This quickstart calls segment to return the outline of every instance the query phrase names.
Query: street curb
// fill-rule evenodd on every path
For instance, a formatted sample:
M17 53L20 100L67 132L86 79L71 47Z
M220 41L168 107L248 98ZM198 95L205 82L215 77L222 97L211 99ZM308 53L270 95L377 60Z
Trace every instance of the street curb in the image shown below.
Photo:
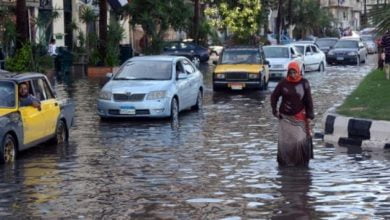
M358 146L364 149L385 149L390 148L390 121L376 120L349 117L340 115L336 113L336 107L331 107L333 108L328 109L323 118L324 132L324 142L340 146Z

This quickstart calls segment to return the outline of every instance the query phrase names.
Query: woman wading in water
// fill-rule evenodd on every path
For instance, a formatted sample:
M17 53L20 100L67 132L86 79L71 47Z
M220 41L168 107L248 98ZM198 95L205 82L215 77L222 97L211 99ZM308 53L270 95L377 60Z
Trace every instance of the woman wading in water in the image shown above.
M271 104L273 115L279 119L279 132L278 147L277 160L280 166L308 166L310 158L313 158L313 149L309 125L309 120L314 119L313 109L313 105L309 81L303 78L299 63L295 61L289 63L287 77L279 82L271 96ZM278 112L277 107L280 96L281 98L281 103Z

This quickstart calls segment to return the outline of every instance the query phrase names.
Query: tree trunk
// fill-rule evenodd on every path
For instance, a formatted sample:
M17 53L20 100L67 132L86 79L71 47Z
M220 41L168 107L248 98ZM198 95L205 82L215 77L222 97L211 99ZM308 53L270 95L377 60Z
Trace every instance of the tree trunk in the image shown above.
M193 37L196 43L198 44L199 42L199 25L200 21L199 0L194 0L194 9L193 26Z
M26 0L17 0L16 5L16 26L17 38L16 47L17 49L21 48L24 43L28 42L29 34L27 13Z
M102 62L105 63L107 51L107 0L100 0L99 3L99 51Z
M283 12L283 0L278 0L278 11L276 23L276 33L275 33L277 38L277 40L276 38L278 44L280 44L281 25L283 17L282 18Z

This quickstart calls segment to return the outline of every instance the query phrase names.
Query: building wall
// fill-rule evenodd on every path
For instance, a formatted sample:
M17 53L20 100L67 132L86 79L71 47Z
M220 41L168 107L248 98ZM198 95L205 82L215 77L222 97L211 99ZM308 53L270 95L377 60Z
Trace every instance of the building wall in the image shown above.
M53 0L52 4L53 10L57 10L59 14L59 17L53 21L53 38L56 39L56 45L59 46L65 46L65 27L64 16L64 12L63 7L64 9L63 0Z

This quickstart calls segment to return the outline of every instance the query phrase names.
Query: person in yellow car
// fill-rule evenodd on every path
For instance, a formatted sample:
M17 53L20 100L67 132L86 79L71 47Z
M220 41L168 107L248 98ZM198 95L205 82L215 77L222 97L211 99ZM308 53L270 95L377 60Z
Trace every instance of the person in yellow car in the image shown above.
M19 84L19 103L20 107L31 106L36 108L39 110L41 110L41 104L39 100L35 97L33 95L29 94L29 87L27 83L24 82Z

